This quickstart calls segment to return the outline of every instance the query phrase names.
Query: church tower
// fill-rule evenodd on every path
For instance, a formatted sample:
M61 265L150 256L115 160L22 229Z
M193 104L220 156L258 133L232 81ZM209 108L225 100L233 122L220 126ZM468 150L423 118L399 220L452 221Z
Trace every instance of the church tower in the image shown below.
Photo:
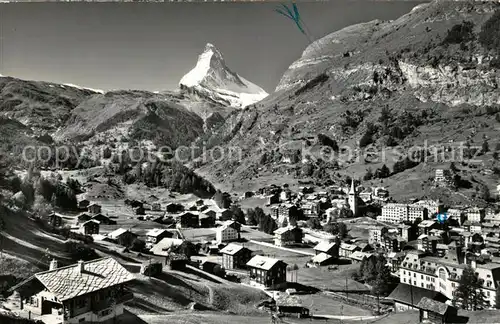
M357 195L354 184L355 182L354 178L352 178L350 191L349 192L348 197L348 201L350 208L353 213L353 216L357 216L358 209L357 200Z

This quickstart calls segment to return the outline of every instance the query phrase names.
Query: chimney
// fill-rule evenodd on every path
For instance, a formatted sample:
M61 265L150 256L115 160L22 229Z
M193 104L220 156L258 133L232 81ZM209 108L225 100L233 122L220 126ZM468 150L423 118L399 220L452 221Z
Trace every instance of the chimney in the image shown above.
M53 259L50 263L49 270L54 270L58 268L58 261L55 259Z
M84 261L80 260L79 260L75 268L75 273L79 274L83 273L84 269Z

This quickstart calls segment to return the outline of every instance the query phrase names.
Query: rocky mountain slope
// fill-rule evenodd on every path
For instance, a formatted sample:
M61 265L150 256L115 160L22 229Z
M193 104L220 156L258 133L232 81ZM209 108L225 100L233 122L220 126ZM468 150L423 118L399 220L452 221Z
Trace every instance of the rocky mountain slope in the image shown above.
M424 145L448 152L452 142L464 141L480 147L487 138L493 151L499 130L500 92L498 88L500 74L496 60L497 54L478 40L484 24L500 6L491 2L436 1L431 3L420 5L407 14L393 21L372 21L348 27L323 37L308 46L301 57L289 67L278 84L275 92L257 104L231 116L220 129L210 135L209 143L222 144L227 151L240 151L241 160L234 154L216 162L198 162L200 173L212 176L212 180L232 187L245 179L260 183L254 179L281 178L291 182L312 177L325 183L341 175L363 177L369 168L373 171L385 164L392 168L398 156L406 156L413 145ZM420 188L423 179L431 176L435 166L445 163L438 157L435 161L401 171L379 180L390 187L392 179L399 179L392 189L399 190L409 181ZM478 163L484 168L492 168L495 163L488 152L480 157ZM485 179L493 190L494 179ZM472 21L471 27L463 21Z
M221 52L213 45L208 43L203 52L199 57L195 67L190 71L180 80L179 84L182 90L190 94L201 97L222 105L240 108L253 104L264 98L268 95L264 90L230 70L227 66Z
M65 123L69 117L71 111L79 104L85 100L98 93L98 92L87 89L77 88L73 86L56 84L47 82L31 81L22 80L10 77L4 77L0 76L0 116L6 117L14 119L31 128L36 132L41 133L52 132Z
M80 104L72 110L64 126L53 135L56 140L84 141L101 133L106 133L112 138L128 141L129 139L140 140L150 140L159 145L169 145L175 148L179 145L186 145L203 133L204 122L198 115L169 100L168 96L142 91L113 91L103 94L98 94Z

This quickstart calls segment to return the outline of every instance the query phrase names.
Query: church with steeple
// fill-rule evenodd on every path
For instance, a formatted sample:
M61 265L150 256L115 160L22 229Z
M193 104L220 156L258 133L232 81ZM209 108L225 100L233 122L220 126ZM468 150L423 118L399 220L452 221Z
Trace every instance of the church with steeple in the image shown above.
M355 182L354 178L352 178L350 192L349 190L348 197L348 203L352 212L354 217L357 216L358 210L358 196L355 187Z

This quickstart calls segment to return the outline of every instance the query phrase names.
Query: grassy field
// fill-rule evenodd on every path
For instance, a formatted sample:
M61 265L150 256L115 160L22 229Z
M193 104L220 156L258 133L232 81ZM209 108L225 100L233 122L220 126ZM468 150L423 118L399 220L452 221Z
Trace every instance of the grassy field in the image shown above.
M215 228L194 228L192 229L182 229L181 231L185 238L190 241L195 242L210 241L215 240L216 236L216 232Z
M371 316L372 312L368 309L364 309L360 307L350 305L342 302L338 300L321 293L316 293L318 294L302 295L300 297L304 306L309 308L311 314L316 315L329 315L352 316Z
M165 271L160 275L155 278L149 279L141 275L137 275L137 279L131 288L134 294L134 300L127 304L128 309L135 314L141 314L166 313L174 311L178 311L187 310L193 301L206 308L218 311L225 311L241 315L260 315L263 313L254 306L268 297L262 291L221 280L221 282L214 280L207 276L201 276L197 273L191 272L188 269L186 272L170 271Z
M241 237L248 240L253 240L265 242L273 242L274 238L274 236L273 235L262 232L255 229L247 226L243 226L241 229Z
M329 271L326 267L318 268L299 268L297 275L297 280L302 284L315 287L322 289L341 290L345 289L354 290L363 290L367 288L364 285L351 279L351 274L360 267L355 264L350 264L346 265L339 265L339 270Z

